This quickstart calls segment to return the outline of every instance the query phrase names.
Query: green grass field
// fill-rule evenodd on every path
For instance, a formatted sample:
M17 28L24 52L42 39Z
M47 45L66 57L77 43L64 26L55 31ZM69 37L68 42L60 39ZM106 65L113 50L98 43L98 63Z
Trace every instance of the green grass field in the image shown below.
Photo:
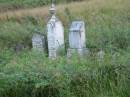
M1 9L0 18L0 97L130 97L130 60L129 62L130 56L130 0L108 0L110 1L102 0L85 0L82 2L62 3L57 5L57 15L63 23L65 28L65 41L68 46L68 31L71 21L76 20L84 20L86 23L86 46L91 50L91 54L83 58L80 58L76 55L72 57L72 60L68 60L65 56L59 57L55 60L49 60L45 54L41 54L34 52L30 50L31 46L31 38L33 34L37 30L41 32L46 34L46 24L48 20L49 14L48 10L49 6L40 7L43 1L38 0L40 3L32 3L33 0L20 0L22 1L14 0L0 0L0 11ZM25 45L26 49L22 52L18 54L15 53L14 48L17 43L21 43ZM102 49L107 53L102 61L99 61L95 54L99 49ZM23 4L24 8L18 6L19 10L14 10L17 8L12 7L13 1L15 5ZM13 9L9 10L7 6L9 4ZM37 8L31 8L35 6ZM6 10L7 12L2 11Z
M77 56L73 57L71 61L65 60L67 59L63 57L56 59L58 60L50 60L43 55L44 54L40 54L29 52L23 52L23 53L19 55L15 55L10 51L3 51L1 54L3 60L0 62L2 62L0 70L0 95L3 97L129 97L130 86L129 81L129 76L130 71L129 64L130 53L126 52L120 51L121 55L117 56L115 56L115 59L112 59L112 55L110 53L106 54L104 60L100 61L97 60L96 57L92 56L85 57L85 59L79 59Z

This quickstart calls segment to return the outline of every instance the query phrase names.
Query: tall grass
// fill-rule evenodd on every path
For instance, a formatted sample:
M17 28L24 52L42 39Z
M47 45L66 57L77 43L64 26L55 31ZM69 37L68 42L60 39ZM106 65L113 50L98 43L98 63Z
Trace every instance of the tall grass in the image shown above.
M67 4L61 4L57 6L58 10L57 14L60 19L63 23L65 27L65 41L68 46L68 40L69 26L71 21L80 19L86 21L86 43L88 49L89 47L91 54L87 56L82 59L75 55L70 61L65 57L59 57L55 60L49 60L46 56L46 54L41 54L33 52L27 49L19 54L15 54L13 49L17 43L21 43L27 46L31 47L31 38L36 29L41 32L46 34L46 25L48 18L48 7L42 7L33 9L29 9L9 12L0 14L0 96L3 97L130 97L130 82L129 78L130 68L129 63L130 55L129 57L130 43L130 13L129 0L108 0L110 1L102 0L85 0L87 1ZM103 49L106 53L104 59L100 61L95 55L99 49Z
M73 57L72 60L68 60L64 58L59 58L55 60L50 60L43 55L45 54L40 54L33 52L24 52L19 55L15 55L9 54L10 51L6 52L4 51L3 53L8 55L10 61L6 62L8 63L2 67L0 73L1 78L0 79L0 93L1 97L129 97L130 84L129 83L129 68L130 70L129 63L129 53L122 51L121 50L122 55L118 56L113 60L111 54L107 54L105 58L100 62L96 59L91 58L91 56L89 56L84 59L79 59L78 56Z
M115 49L113 50L121 49L125 49L129 48L130 36L129 37L130 29L129 25L130 25L129 19L130 13L129 13L130 8L128 4L129 4L129 0L115 0L111 1L99 0L92 0L90 1L78 2L74 3L66 4L57 6L58 10L57 14L63 23L65 27L65 38L67 42L68 38L68 32L69 26L71 22L69 21L78 20L84 20L86 23L86 30L87 46L88 48L109 49ZM1 21L0 28L1 40L0 44L4 43L7 47L9 43L6 42L12 41L9 45L14 45L17 41L21 41L24 42L30 40L31 40L31 36L34 31L35 28L44 33L46 33L46 29L45 29L47 21L48 21L48 9L47 7L43 8L38 8L30 10L24 10L6 13L0 15ZM30 44L30 43L31 42L27 43Z

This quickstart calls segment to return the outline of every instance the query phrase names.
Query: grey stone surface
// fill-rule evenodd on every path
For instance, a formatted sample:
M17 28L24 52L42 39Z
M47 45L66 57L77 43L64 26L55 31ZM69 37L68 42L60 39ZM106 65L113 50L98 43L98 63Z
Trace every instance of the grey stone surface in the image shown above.
M72 48L74 49L70 48L67 50L67 57L69 58L73 55L77 54L81 56L85 56L89 55L89 50L87 48L77 49Z
M88 49L86 48L86 44L85 29L85 25L84 21L75 21L73 22L72 23L70 28L69 37L69 49L67 51L67 55L69 58L72 54L76 53L81 56L86 55L88 53Z
M85 31L85 23L82 21L76 21L72 22L70 29L69 36L69 47L72 48L76 48L78 49L81 48L79 49L84 48L86 47Z
M57 54L58 51L57 50L61 48L64 48L64 28L61 21L57 18L55 14L56 14L55 10L56 12L55 6L53 3L50 9L50 14L51 12L52 16L48 23L47 24L47 32L48 46L49 58L55 57L59 54Z
M103 50L101 50L97 53L97 57L99 61L102 61L104 59L105 53Z
M34 34L32 38L32 44L33 50L40 51L44 52L45 48L45 37L42 35L38 34Z
M56 58L57 54L55 49L50 49L49 52L49 58L54 59Z

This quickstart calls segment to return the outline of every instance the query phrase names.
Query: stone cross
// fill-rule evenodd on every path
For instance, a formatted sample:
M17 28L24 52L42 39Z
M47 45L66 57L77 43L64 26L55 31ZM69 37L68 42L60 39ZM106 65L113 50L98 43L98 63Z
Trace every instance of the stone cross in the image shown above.
M77 54L82 55L88 52L85 51L87 51L86 47L86 43L85 30L85 25L84 21L73 21L70 28L69 37L69 48L67 52L67 56L69 57L74 53L79 53Z
M64 49L64 28L61 22L56 16L56 11L55 6L53 3L50 9L51 17L51 18L47 24L47 32L48 46L48 52L49 58L56 58L56 57L58 54L59 49Z
M39 51L42 52L45 50L45 37L43 35L39 34L34 34L32 38L32 44L33 50Z

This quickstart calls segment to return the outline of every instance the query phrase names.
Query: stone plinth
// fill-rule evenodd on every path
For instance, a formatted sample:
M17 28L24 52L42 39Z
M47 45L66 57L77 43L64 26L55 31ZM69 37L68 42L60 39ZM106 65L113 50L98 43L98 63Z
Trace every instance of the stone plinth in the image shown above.
M54 59L56 58L57 54L55 49L50 49L49 52L49 58Z
M69 58L73 55L88 56L87 55L89 54L89 50L86 48L79 49L75 49L69 48L67 51L67 57Z

